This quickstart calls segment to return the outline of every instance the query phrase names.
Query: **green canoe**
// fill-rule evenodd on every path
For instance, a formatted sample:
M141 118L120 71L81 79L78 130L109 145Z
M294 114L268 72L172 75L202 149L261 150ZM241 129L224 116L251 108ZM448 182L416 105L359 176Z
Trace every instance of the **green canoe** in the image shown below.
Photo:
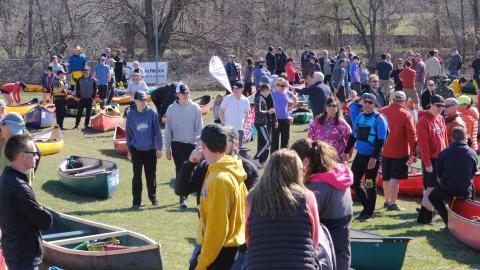
M361 231L355 230L350 230L351 244L351 268L357 270L382 270L386 269L391 270L398 270L402 269L408 243L413 238L407 237L387 237L376 235Z
M163 266L160 245L151 239L143 235L124 229L83 219L68 215L55 212L50 210L53 217L53 224L50 230L42 231L44 257L41 269L45 269L51 266L56 266L63 269L76 270L94 269L99 270L135 269L156 270L162 270Z
M59 179L65 186L73 192L83 195L93 197L104 199L109 198L118 189L119 181L119 169L117 163L111 161L85 157L71 156L61 163L58 170Z

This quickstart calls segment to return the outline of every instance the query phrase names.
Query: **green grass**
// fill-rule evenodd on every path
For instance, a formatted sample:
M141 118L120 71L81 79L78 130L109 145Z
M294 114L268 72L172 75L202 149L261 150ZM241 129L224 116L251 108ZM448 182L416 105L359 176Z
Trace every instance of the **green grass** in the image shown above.
M86 134L77 130L64 131L65 147L60 153L42 158L33 186L38 200L43 204L57 211L139 232L159 242L161 246L165 269L186 269L196 236L198 220L194 206L195 202L194 195L189 198L190 208L186 211L180 211L177 204L179 199L173 192L174 163L163 158L157 164L157 192L160 206L154 207L150 205L144 187L143 198L143 206L141 211L132 211L131 181L132 173L131 163L125 158L117 155L113 149L112 132ZM401 212L387 212L381 209L384 197L378 196L376 218L370 223L353 222L352 227L384 235L414 237L408 247L404 269L480 269L479 253L458 242L453 236L440 230L444 226L437 217L438 226L417 226L415 209L419 204L418 199L400 198L399 204L408 210ZM69 155L78 155L102 158L117 161L120 167L120 188L109 200L97 200L73 194L63 187L56 174L58 164ZM305 137L305 125L292 127L291 141ZM70 129L74 126L74 118L66 118L65 128ZM23 100L40 94L23 94ZM212 122L211 112L205 119L205 123ZM253 150L256 146L256 142L246 144ZM361 207L355 204L354 210L357 215ZM193 96L205 95L205 92L194 92ZM382 259L371 253L373 261ZM212 96L218 92L209 92Z

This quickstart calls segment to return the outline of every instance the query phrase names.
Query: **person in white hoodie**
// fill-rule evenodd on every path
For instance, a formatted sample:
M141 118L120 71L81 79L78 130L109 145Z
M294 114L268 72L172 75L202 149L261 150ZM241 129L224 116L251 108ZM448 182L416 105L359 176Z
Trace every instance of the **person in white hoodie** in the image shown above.
M203 126L202 115L199 106L190 99L190 91L187 85L180 83L176 85L176 95L178 100L169 106L166 112L165 139L166 158L169 160L174 160L175 165L176 177L177 177L181 169L183 163L187 160L194 149L200 146L200 137ZM180 208L188 208L186 197L180 195Z

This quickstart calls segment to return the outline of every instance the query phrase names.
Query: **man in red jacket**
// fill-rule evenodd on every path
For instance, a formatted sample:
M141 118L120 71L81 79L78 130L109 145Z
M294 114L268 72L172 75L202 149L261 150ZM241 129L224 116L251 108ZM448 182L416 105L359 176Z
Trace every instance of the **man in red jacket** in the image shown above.
M408 61L405 61L405 70L401 71L399 75L402 82L403 88L403 90L408 98L415 104L415 110L418 111L419 98L417 93L415 89L415 85L416 71L411 68L412 64L410 60L406 60Z
M415 150L417 138L413 118L410 112L405 108L406 98L406 94L401 91L396 91L394 98L393 103L379 110L379 112L385 115L387 119L389 128L389 135L383 147L382 160L382 178L384 182L383 187L385 200L384 207L389 211L400 211L405 210L396 204L399 188L399 179L408 179L408 164L414 163L416 158Z
M461 117L458 108L458 101L454 98L447 98L445 101L445 111L444 109L446 127L447 133L448 144L449 144L453 143L452 132L453 128L456 127L462 127L466 129L466 125L462 118Z
M422 160L422 172L423 176L424 192L420 210L417 222L421 224L433 224L433 207L428 198L429 194L438 183L439 181L438 176L437 159L441 151L447 147L448 143L447 138L445 122L441 114L445 106L444 98L436 94L431 97L430 101L431 105L429 110L419 112L419 120L417 124L417 129L418 143Z

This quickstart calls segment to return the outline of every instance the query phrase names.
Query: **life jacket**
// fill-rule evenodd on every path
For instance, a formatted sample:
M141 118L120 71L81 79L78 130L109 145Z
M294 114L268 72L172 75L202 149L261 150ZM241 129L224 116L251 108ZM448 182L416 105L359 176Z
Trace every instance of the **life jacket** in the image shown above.
M64 90L65 84L66 82L62 80L57 79L59 78L54 78L52 83L53 89L52 93L54 97L65 97L67 96L67 92ZM55 89L58 88L62 89L62 91L60 92L56 92Z
M356 140L367 142L373 146L374 145L378 135L376 122L378 117L382 115L382 114L377 111L373 112L373 117L370 116L366 117L365 113L361 113L357 118L356 123L355 136ZM387 127L387 138L388 136L389 130ZM388 118L384 117L385 121L386 119ZM386 126L388 127L388 122Z

